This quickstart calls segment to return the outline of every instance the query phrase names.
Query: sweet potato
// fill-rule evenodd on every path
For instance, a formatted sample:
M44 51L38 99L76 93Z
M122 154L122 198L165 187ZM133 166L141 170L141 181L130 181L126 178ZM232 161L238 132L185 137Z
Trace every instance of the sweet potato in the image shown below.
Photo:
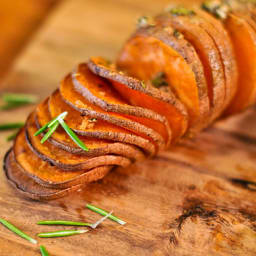
M237 88L237 83L238 75L237 64L236 64L234 51L232 43L228 34L220 20L211 15L207 12L198 8L194 9L199 17L199 25L206 30L206 31L213 39L217 48L219 51L221 59L223 66L226 92L225 97L225 102L224 107L227 107L233 98L236 92Z
M115 154L115 156L123 156L128 158L133 161L138 160L142 160L144 157L143 153L137 148L133 146L122 143L116 143L110 142L105 146L93 152L89 149L90 154L86 155L81 155L73 154L62 149L52 144L47 141L42 144L40 142L40 137L38 136L36 137L32 135L37 131L37 127L35 123L34 114L33 112L29 117L26 123L25 131L26 139L29 145L33 152L39 156L42 160L47 161L64 170L85 170L94 168L99 166L103 164L106 159L105 155L110 154ZM108 161L112 161L113 166L117 160L115 157L111 159L107 156ZM99 154L94 154L97 152Z
M169 27L168 29L163 29L159 26L150 26L148 27L139 29L126 44L120 55L119 54L118 63L119 67L125 70L132 75L147 82L151 82L154 87L156 81L158 74L164 74L166 85L179 99L184 104L188 111L189 117L189 131L196 131L202 128L205 117L209 115L209 102L207 90L207 86L203 71L203 67L193 47L185 40L181 34L177 34L177 31Z
M142 137L151 141L155 146L157 151L165 147L165 142L162 136L150 128L131 120L127 118L122 115L112 112L107 112L103 110L99 107L92 104L88 101L80 94L76 91L73 85L71 76L69 74L62 82L60 86L60 93L65 102L85 116L96 118L124 128L128 130L134 134Z
M104 110L108 112L113 112L121 114L125 117L144 125L154 130L158 133L162 135L168 145L171 140L171 133L170 128L167 121L165 117L160 115L152 110L135 106L128 105L127 101L123 99L113 87L110 82L96 75L89 70L87 64L83 63L83 64L78 65L77 70L72 73L72 79L74 87L85 99L91 103L100 107Z
M96 74L102 77L104 77L110 80L116 89L122 96L128 100L130 104L139 106L145 108L151 109L156 112L166 117L170 125L172 130L172 134L173 142L179 138L186 132L188 124L188 117L186 109L182 103L171 93L168 94L164 92L152 87L142 83L141 81L133 77L128 76L121 72L116 72L116 70L108 67L103 59L99 58L92 58L88 64L89 68Z
M38 129L49 121L63 112L68 110L68 118L66 118L66 122L72 130L73 129L77 134L83 135L78 137L86 144L90 138L100 139L104 139L108 141L107 148L111 146L111 150L115 150L110 143L112 141L125 143L137 146L142 149L145 154L150 156L155 154L155 148L153 144L148 140L133 134L129 134L131 133L125 129L99 119L92 125L90 125L90 117L83 116L81 113L71 108L68 104L64 102L58 91L55 91L48 100L39 105L37 109L36 122ZM103 154L109 152L104 149L103 151L98 148L90 149L90 151L85 151L79 148L74 144L63 130L57 130L52 136L49 140L51 143L71 153L92 156Z
M238 71L239 75L238 80L238 86L236 94L234 98L229 106L226 111L226 115L228 115L239 112L245 109L255 103L256 99L256 39L256 35L254 30L248 22L243 17L236 13L230 13L227 18L224 22L225 27L229 33L230 37L232 41L235 53L238 66Z
M47 188L38 184L31 178L25 174L25 172L19 164L15 160L13 151L9 151L6 155L4 161L4 167L3 169L5 173L7 179L10 184L15 188L18 193L27 198L30 198L34 200L41 200L39 201L47 200L47 201L63 197L82 188L84 184L73 186L65 189L61 189ZM107 167L101 167L102 169Z
M193 11L191 15L184 15L174 14L172 9L167 12L163 14L156 17L156 23L161 25L167 28L172 27L176 29L184 35L185 39L193 45L197 52L199 57L203 64L205 77L207 81L208 89L208 95L210 100L211 108L211 114L209 117L208 123L210 123L220 116L224 108L225 104L225 86L224 73L219 53L217 49L213 40L205 30L198 26L198 19L197 15L193 13Z
M15 144L13 149L15 158L18 163L24 170L27 176L31 177L33 179L38 183L46 187L55 188L67 188L72 186L90 182L97 180L105 175L92 170L97 170L97 168L91 170L83 171L85 170L74 171L65 171L53 165L46 161L41 160L29 147L26 141L24 129L21 129L15 140ZM117 165L126 166L130 164L129 160L125 158L119 158L116 162ZM114 165L108 165L107 160L103 166L109 166L109 170Z

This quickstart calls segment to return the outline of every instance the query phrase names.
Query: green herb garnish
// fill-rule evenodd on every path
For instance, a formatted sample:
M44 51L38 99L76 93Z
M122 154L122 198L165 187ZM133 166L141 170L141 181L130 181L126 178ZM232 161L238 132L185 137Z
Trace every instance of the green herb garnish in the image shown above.
M183 34L177 30L175 29L174 28L173 35L174 37L178 39L180 39L184 38Z
M64 121L63 119L59 118L58 117L58 121L63 128L69 136L74 142L76 144L85 151L89 151L89 150L86 146L77 136L68 126Z
M21 237L25 239L34 244L38 243L37 242L37 241L26 234L24 233L16 227L9 222L3 219L0 219L0 223L1 223L7 228Z
M99 225L109 217L110 217L113 212L112 210L111 212L110 212L105 216L90 226L94 229L96 229L98 225Z
M157 73L155 77L151 80L152 85L157 88L164 86L168 86L167 77L166 79L166 74L164 72L161 72Z
M202 8L212 14L216 17L220 19L226 19L229 11L230 11L230 7L226 4L221 1L217 0L208 0L202 3Z
M21 128L25 125L24 124L23 122L18 122L16 123L12 123L0 124L0 131L9 130Z
M40 142L43 144L55 131L58 127L59 126L59 122L57 121L55 121L55 122L50 128L48 131L41 140Z
M88 230L64 230L60 231L57 231L41 233L38 234L38 237L45 238L62 237L70 236L78 234L80 234L88 232Z
M92 227L90 226L94 224L89 223L81 222L68 221L62 220L47 220L45 221L40 221L36 223L39 225L56 225L73 226L85 226Z
M92 123L96 123L97 122L97 118L91 118L87 120L89 121L88 122Z
M87 204L86 207L91 210L104 216L110 215L108 217L108 218L122 225L125 225L126 223L126 222L111 214L109 215L110 214L106 211L102 209L97 207L90 204Z
M42 244L40 247L40 251L42 256L49 256L49 254L46 249Z
M142 81L140 82L142 87L145 88L146 88L146 86L145 81Z
M6 140L7 141L9 142L10 141L14 140L16 137L18 133L18 131L15 132L7 137Z
M1 97L2 99L5 103L5 105L1 106L0 107L1 110L7 110L22 106L29 104L37 103L38 97L34 95L24 94L4 93Z
M140 17L137 21L137 26L138 28L150 26L155 26L155 23L152 17L144 16Z
M195 12L194 11L181 6L179 7L175 7L170 9L169 11L172 15L179 16L191 16L195 15Z

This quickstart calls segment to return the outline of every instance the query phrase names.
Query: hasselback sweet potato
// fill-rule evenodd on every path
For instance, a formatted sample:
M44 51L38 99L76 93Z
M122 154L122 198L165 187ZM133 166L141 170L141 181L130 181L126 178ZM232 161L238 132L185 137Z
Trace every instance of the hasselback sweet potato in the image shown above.
M192 8L174 7L153 19L151 23L143 21L125 44L115 62L111 63L101 57L91 57L88 62L78 65L76 69L65 77L58 88L30 114L25 125L18 134L11 150L7 152L4 162L4 170L8 181L21 195L38 200L49 200L64 196L83 187L87 183L103 178L114 166L126 167L132 163L157 154L161 150L165 149L187 135L194 134L222 115L236 113L255 103L256 99L256 11L252 5L235 4L232 0L229 5L220 1L208 1L202 5L204 9ZM81 143L76 144L65 129L60 125L42 145L41 138L46 134L46 130L36 137L35 132L64 112L68 112L64 122L77 134L77 138ZM80 147L82 142L88 149ZM59 118L57 122L63 123Z

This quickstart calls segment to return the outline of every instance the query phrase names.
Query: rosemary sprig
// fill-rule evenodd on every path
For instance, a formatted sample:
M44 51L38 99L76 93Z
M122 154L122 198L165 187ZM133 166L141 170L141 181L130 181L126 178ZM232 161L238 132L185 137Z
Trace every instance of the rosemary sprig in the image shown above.
M109 213L106 211L102 209L92 205L91 204L87 204L86 207L91 210L104 216L107 216ZM126 222L111 214L107 217L110 219L122 225L125 225L126 223Z
M63 230L61 231L56 231L43 233L39 233L38 236L38 237L45 238L62 237L70 236L78 234L80 234L88 232L88 230Z
M59 118L58 119L58 120L60 124L72 140L81 148L85 151L89 151L89 150L86 146L77 136L68 126L64 121L63 119Z
M40 142L43 144L55 131L58 127L59 125L58 121L56 121L50 128L49 130L44 136L41 140Z
M31 243L36 244L37 242L37 241L26 234L13 225L9 222L3 219L0 219L0 223L1 223L7 228L21 237L31 242Z
M10 123L0 124L0 131L15 129L20 128L24 126L24 123L22 122L18 122L16 123Z
M28 104L32 104L37 102L38 98L37 96L28 94L24 94L8 93L4 93L2 96L3 101L5 101L7 103L15 103Z
M89 223L81 222L68 221L62 220L46 220L44 221L40 221L36 223L39 225L56 225L73 226L85 226L92 227L90 226L94 224Z
M42 245L40 247L40 251L42 256L49 256L49 254L45 247Z
M33 135L36 136L40 134L46 130L46 129L51 127L58 119L59 118L60 118L64 119L68 113L69 112L64 112L62 113L58 116L43 126Z
M7 140L8 142L14 140L16 137L18 133L18 131L17 131L13 133L6 138L6 142Z

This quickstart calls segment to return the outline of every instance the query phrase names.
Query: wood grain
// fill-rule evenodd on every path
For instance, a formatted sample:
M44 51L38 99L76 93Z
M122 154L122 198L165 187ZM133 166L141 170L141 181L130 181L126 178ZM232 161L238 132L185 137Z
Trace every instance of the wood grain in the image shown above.
M109 210L114 210L116 215L127 221L127 225L121 226L108 220L96 230L79 236L54 239L37 239L49 249L50 255L112 255L161 255L256 255L256 171L255 164L256 156L255 117L256 109L252 108L245 113L226 120L220 121L193 140L182 142L171 150L161 153L157 158L146 161L125 169L115 169L103 180L89 185L82 191L69 197L48 203L35 202L21 198L7 183L1 171L0 178L0 200L1 212L0 216L9 220L32 236L39 232L59 229L59 227L48 227L36 226L36 222L43 219L65 219L85 221L96 221L100 216L84 208L85 204L89 202ZM112 59L123 42L134 28L134 22L139 15L156 13L169 1L95 0L65 1L45 24L34 40L18 60L11 74L5 82L5 90L20 92L31 92L44 97L54 90L59 80L79 62L85 60L91 55L102 55ZM19 238L0 226L0 256L39 255L38 248ZM9 112L1 112L1 121L23 121L34 106L32 106ZM6 133L0 133L0 150L1 162L6 150L12 145L5 142Z

